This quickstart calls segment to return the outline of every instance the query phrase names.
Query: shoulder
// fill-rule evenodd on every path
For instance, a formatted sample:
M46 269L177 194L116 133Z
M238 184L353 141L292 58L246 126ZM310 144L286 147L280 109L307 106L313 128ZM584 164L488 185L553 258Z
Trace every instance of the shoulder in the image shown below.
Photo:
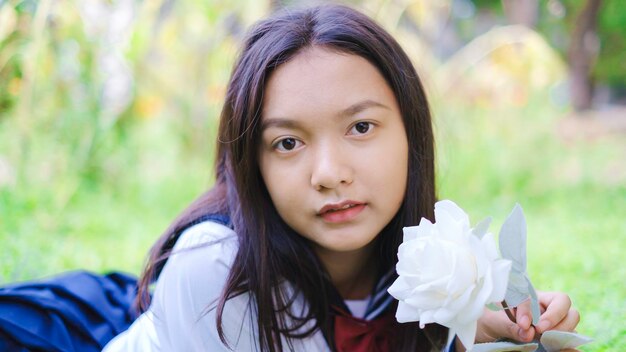
M157 281L149 311L140 317L127 332L115 340L107 351L176 350L203 351L253 351L258 350L258 331L256 325L256 310L252 297L248 292L228 299L224 307L222 324L224 335L230 346L225 346L221 341L217 331L216 318L216 303L222 294L238 248L238 240L233 230L221 224L212 222L204 222L193 226L182 233L175 246ZM297 339L291 343L296 350L329 351L323 336L319 331L307 339ZM301 299L296 301L293 314L299 314L304 310L305 304ZM287 283L285 289L291 289ZM284 340L284 346L290 345Z
M149 310L150 319L144 319L144 325L151 326L138 328L142 332L153 330L158 342L152 344L160 346L164 350L178 349L185 350L220 350L224 348L217 335L215 317L215 307L223 291L238 248L237 238L233 230L219 223L207 221L195 225L187 229L180 235L157 280ZM237 311L241 314L246 306L239 302Z
M204 221L188 228L182 232L174 247L172 255L175 255L176 253L186 249L204 249L205 251L213 249L236 249L237 245L236 234L232 229L220 223L212 221Z
M158 279L155 289L155 298L159 298L163 291L171 293L172 290L183 290L191 294L191 299L204 301L206 297L219 297L222 287L226 280L238 249L238 243L237 238L233 230L221 224L209 220L195 225L185 230L178 239Z
M215 304L221 295L238 248L238 242L234 231L228 227L214 221L206 221L187 228L179 237L156 283L149 310L138 318L128 330L113 340L107 347L106 351L179 350L211 350L216 351L225 350L217 335L215 323ZM243 310L245 304L239 303L237 311Z
M233 230L221 224L209 220L195 225L185 230L178 239L157 281L154 294L155 303L170 303L172 298L182 296L180 298L185 300L184 304L191 304L199 311L203 310L209 304L208 300L213 300L220 297L238 248L237 238Z

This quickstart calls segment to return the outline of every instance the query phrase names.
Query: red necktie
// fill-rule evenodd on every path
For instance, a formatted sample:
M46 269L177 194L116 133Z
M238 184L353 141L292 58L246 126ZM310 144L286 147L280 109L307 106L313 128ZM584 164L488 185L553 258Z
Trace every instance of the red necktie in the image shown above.
M335 325L334 329L335 335L335 342L338 352L387 352L391 351L391 344L393 337L393 331L392 327L395 321L393 314L389 313L370 321L354 317L340 309L335 309Z

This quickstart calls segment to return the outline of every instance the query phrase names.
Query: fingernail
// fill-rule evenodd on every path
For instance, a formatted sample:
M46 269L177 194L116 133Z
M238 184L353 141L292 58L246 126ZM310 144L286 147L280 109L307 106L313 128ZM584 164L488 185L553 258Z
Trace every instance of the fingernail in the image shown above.
M541 320L537 325L536 327L538 331L542 333L546 331L546 330L550 328L550 322L546 320Z
M530 327L530 318L526 315L524 315L519 319L518 324L525 329L526 329Z
M521 340L526 340L528 337L529 331L525 330L520 328L518 332L519 337L520 335Z

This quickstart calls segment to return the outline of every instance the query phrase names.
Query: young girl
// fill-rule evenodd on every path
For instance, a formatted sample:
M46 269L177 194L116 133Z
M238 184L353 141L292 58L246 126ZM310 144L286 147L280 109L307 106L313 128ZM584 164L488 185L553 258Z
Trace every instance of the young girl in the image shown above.
M403 227L418 224L422 216L432 220L435 196L434 152L430 113L424 90L410 60L393 38L372 20L350 8L339 6L324 6L284 12L257 24L248 35L231 77L221 117L217 147L216 185L185 210L154 246L139 286L139 304L145 311L128 330L111 341L104 351L257 351L426 351L462 348L459 342L445 347L448 329L432 323L420 330L417 323L399 324L395 320L396 303L386 291L396 277L395 265ZM517 309L517 324L510 322L503 312L486 314L480 322L477 341L492 341L503 336L527 342L548 329L573 330L579 317L564 294L541 294L545 311L538 326L531 326L527 305ZM157 280L151 301L148 293L150 284Z

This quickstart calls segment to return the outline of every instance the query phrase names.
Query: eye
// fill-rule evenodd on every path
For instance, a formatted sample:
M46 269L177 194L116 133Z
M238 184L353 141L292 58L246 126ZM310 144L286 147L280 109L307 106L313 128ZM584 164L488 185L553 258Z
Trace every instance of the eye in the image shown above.
M349 134L365 134L369 132L370 132L373 127L373 124L369 122L361 121L362 122L357 122L351 129Z
M298 147L301 142L294 138L290 137L286 138L284 138L276 142L273 146L276 149L283 152L290 151Z

